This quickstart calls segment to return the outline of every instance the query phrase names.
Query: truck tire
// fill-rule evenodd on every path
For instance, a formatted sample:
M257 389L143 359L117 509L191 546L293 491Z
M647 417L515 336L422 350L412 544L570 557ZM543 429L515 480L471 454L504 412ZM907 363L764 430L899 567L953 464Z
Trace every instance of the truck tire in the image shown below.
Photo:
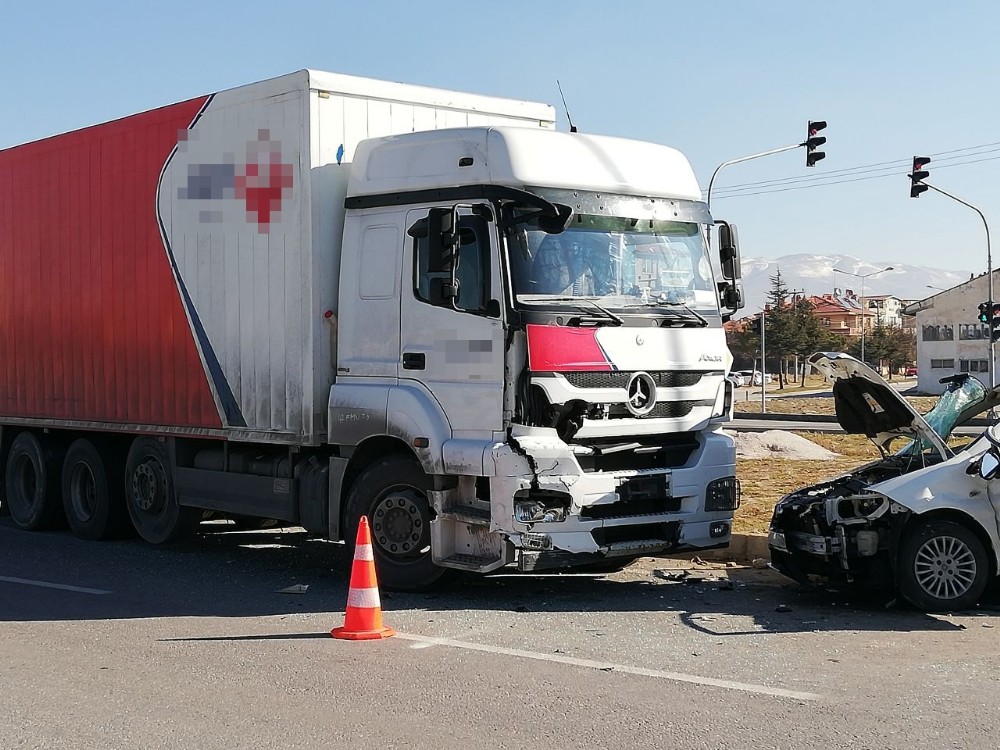
M62 506L59 496L59 473L61 457L52 445L44 444L34 433L25 431L18 434L12 443L8 455L5 472L5 493L6 505L15 524L24 530L39 530L58 526L62 518Z
M62 498L65 515L71 529L76 536L89 540L102 540L122 535L129 525L124 496L124 482L120 468L116 472L114 462L106 462L92 441L82 438L72 443L66 454L62 471Z
M922 521L905 535L900 544L898 562L899 589L904 598L920 610L931 612L964 610L973 606L979 599L987 586L990 572L986 549L976 534L963 524L944 520Z
M149 437L137 437L131 446L126 464L125 491L128 513L133 525L141 538L150 544L159 545L177 542L191 536L202 516L202 510L180 506L174 488L170 456L164 443Z
M368 516L372 534L372 544L378 581L383 588L400 591L428 590L442 584L454 571L434 565L430 545L430 529L431 511L426 493L429 487L429 479L415 459L399 454L379 459L365 469L352 484L346 504L346 525L348 546L352 553L361 516Z

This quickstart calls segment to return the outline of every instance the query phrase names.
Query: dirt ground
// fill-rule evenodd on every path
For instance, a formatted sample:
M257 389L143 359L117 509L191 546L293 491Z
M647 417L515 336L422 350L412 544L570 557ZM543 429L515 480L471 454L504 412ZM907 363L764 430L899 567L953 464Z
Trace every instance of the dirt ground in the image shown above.
M879 457L878 449L864 436L809 432L803 432L798 434L837 454L838 458L826 460L762 459L737 459L737 473L742 485L742 504L735 517L734 528L735 533L766 533L774 506L782 496L800 487L842 474Z
M769 397L765 400L767 413L789 414L834 415L833 397L793 397L773 398ZM751 395L749 400L736 400L734 404L734 410L739 413L760 413L760 397L758 391L755 396ZM905 396L920 414L926 413L937 401L937 396ZM740 392L739 397L745 398L745 392Z

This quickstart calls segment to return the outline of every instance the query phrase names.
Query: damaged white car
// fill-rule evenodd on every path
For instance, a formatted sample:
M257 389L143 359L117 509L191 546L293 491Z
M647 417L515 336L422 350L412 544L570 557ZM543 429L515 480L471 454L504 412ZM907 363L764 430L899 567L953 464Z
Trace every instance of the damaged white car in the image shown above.
M897 589L913 606L926 611L949 611L974 606L992 578L998 575L1000 556L1000 425L994 425L964 446L949 448L946 441L954 428L1000 403L1000 388L989 391L976 379L963 373L943 380L948 386L933 409L923 417L873 370L847 354L817 353L809 361L832 383L837 419L847 433L867 435L880 448L882 458L845 475L797 490L781 499L775 508L768 539L773 568L802 583L818 580ZM890 453L891 443L898 438L909 438L903 448Z

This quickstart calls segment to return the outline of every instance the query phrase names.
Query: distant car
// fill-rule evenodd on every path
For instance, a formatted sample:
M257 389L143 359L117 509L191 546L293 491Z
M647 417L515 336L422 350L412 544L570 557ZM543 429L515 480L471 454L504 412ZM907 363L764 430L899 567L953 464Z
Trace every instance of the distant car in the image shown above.
M918 367L907 367L904 372L904 377L918 377Z
M738 372L729 372L728 377L733 383L735 387L744 387L746 383L744 376Z
M742 376L744 385L761 386L761 372L754 370L745 370L734 373ZM769 373L765 373L763 378L765 383L771 383L771 376Z

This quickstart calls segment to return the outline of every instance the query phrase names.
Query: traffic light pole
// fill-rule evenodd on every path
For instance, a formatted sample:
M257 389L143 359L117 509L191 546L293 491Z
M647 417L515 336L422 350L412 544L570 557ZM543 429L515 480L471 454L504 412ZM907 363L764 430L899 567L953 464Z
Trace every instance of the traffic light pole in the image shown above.
M920 180L919 184L923 185L930 189L974 210L980 217L984 225L986 234L987 254L987 270L989 289L989 298L991 306L996 301L994 297L994 285L989 227L985 216L979 208L948 192L935 186ZM991 330L989 341L989 355L988 360L990 387L996 386L996 374L995 351Z

